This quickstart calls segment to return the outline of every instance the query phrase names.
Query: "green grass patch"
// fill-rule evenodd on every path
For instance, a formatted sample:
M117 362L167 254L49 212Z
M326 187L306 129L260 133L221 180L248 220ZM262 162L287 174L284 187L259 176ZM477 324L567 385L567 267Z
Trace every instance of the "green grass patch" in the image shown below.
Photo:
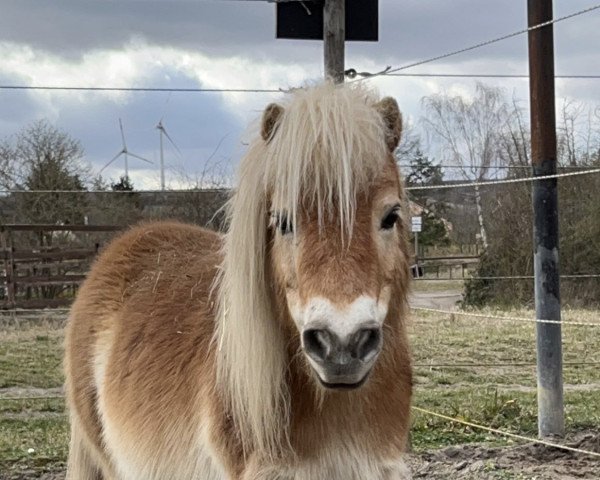
M414 405L435 412L474 423L528 436L537 436L535 324L491 319L469 318L461 316L418 311L413 316L410 332L411 346L413 352L415 387ZM592 363L600 361L600 336L595 335L595 327L564 326L563 331L563 343L566 425L569 432L597 426L600 421L600 365ZM415 450L438 448L442 446L485 441L494 444L509 444L513 441L493 434L421 413L415 412L413 416L412 445ZM573 321L596 321L596 312L566 311L564 317ZM533 312L524 310L506 312L489 312L490 314L534 318ZM568 365L574 362L590 362L590 365Z
M37 414L52 413L65 413L65 402L64 398L46 398L42 397L38 398L33 397L29 397L25 399L15 398L4 398L0 397L0 415L5 413L5 416L17 415L24 416L28 415L33 416Z
M63 345L63 330L47 324L40 326L35 326L24 329L17 327L6 327L0 334L0 388L15 387L29 387L46 388L59 387L64 383L62 369Z
M489 319L479 319L419 311L414 314L408 327L413 357L415 386L414 405L445 415L527 436L537 436L537 424L535 350L535 324ZM38 472L56 471L64 467L68 446L68 427L64 399L30 398L19 400L0 398L0 472L28 469ZM62 383L63 330L56 325L31 323L25 326L9 326L0 333L0 397L41 395L40 389L55 389L48 392L53 397ZM600 422L600 365L566 365L564 369L566 424L569 432L598 426ZM412 422L412 448L417 451L464 443L511 444L512 440L414 411ZM600 338L595 327L564 326L563 331L564 362L600 362ZM597 322L597 312L572 310L564 313L564 319ZM533 318L531 310L477 312ZM468 367L457 364L479 365ZM527 362L532 365L514 365Z
M67 418L65 416L56 418L34 418L22 419L0 418L0 471L9 471L20 470L24 468L33 469L40 473L47 471L54 471L64 466L67 453L69 436Z

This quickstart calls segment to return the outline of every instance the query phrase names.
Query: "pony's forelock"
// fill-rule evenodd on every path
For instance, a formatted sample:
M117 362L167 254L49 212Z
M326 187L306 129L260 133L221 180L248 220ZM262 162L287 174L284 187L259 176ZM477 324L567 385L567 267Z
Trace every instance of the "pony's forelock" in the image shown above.
M362 85L338 87L328 83L316 87L300 90L289 96L282 104L284 110L275 133L268 146L262 159L264 176L263 183L270 198L271 208L285 211L293 224L297 223L299 207L305 206L316 207L319 222L323 221L323 216L336 211L342 227L342 232L350 232L353 224L357 192L368 185L374 176L381 171L387 158L383 120L374 107L378 99L374 93Z
M286 341L276 314L267 275L267 233L269 209L285 211L290 222L296 224L301 206L316 206L320 223L325 215L334 211L339 217L342 230L350 233L354 219L357 195L382 170L389 153L385 143L383 120L374 107L378 99L374 93L360 85L337 87L329 83L293 92L282 104L284 111L268 144L259 136L252 142L240 165L237 189L228 206L229 227L224 244L224 260L218 282L219 307L216 336L219 347L218 360L218 379L245 452L256 451L271 457L278 456L288 439L289 394L286 383L287 357Z

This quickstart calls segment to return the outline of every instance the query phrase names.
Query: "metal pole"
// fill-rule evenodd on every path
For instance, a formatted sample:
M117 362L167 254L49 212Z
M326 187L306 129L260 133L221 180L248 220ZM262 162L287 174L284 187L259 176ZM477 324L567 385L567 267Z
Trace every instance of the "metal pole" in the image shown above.
M556 144L553 28L551 24L542 28L530 31L528 36L529 40L530 103L531 113L531 151L534 176L556 174ZM536 315L538 319L561 320L560 294L557 178L534 181L533 186L535 295ZM564 420L562 366L561 324L536 323L537 343L538 429L540 437L564 435ZM552 0L528 0L528 25L530 26L553 19Z
M419 278L421 277L420 273L419 262L419 257L418 236L418 232L416 231L412 233L414 233L414 240L415 244L414 247L415 256L414 254L416 272L415 273L415 278Z
M344 49L345 35L345 0L325 0L324 9L323 31L324 33L324 53L325 75L326 79L330 78L335 83L344 83L344 73L345 53Z
M418 247L418 232L414 232L415 252L415 260L418 265L418 258L419 254Z
M165 181L164 162L163 141L163 133L162 129L159 129L160 141L160 172L161 190L165 190Z

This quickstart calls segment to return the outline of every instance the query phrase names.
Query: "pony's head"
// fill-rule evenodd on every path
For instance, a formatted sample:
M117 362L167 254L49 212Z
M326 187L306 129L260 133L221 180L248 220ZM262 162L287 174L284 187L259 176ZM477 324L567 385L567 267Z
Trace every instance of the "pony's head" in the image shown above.
M392 297L400 295L407 263L402 222L402 193L396 165L392 155L400 138L402 120L396 101L391 98L375 101L365 90L325 88L298 93L288 106L272 104L263 113L262 138L266 142L269 230L269 259L273 280L285 297L285 318L290 320L297 331L304 356L319 383L329 389L354 389L365 383L378 358L385 340L383 332Z
M243 438L271 452L288 412L286 378L290 362L288 348L292 344L300 345L301 357L316 383L330 389L353 389L365 384L387 340L392 339L404 310L408 274L407 250L402 215L403 193L393 155L400 138L402 121L396 102L390 98L378 99L370 90L356 85L341 87L326 84L293 92L282 104L269 104L262 117L261 131L241 163L239 185L228 210L230 225L225 244L219 328L221 351L218 367Z

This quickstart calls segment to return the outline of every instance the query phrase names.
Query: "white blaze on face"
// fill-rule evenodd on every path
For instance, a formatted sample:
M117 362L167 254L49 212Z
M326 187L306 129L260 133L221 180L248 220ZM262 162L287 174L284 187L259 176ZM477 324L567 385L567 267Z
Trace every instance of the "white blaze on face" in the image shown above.
M308 300L305 304L301 306L297 294L288 294L288 303L292 317L300 333L309 328L321 329L325 328L337 335L340 340L344 341L361 328L381 327L387 315L391 292L390 287L384 287L378 299L372 296L362 295L358 297L350 303L342 305L338 305L323 297L314 297Z

